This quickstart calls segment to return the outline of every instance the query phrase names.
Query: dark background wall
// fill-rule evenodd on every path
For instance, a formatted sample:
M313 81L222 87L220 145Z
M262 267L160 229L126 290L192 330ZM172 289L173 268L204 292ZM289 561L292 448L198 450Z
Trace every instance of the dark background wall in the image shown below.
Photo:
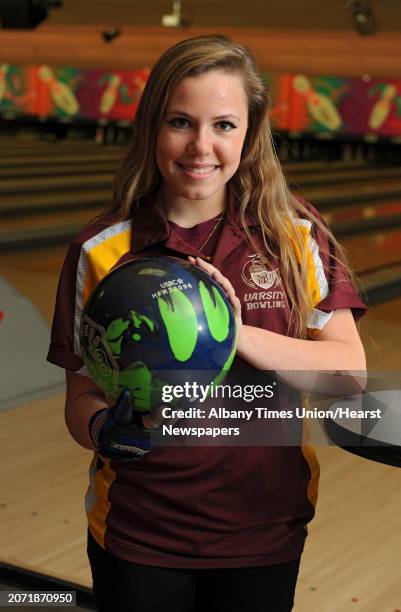
M367 75L383 77L401 77L401 0L370 0L378 31L374 36L363 37L353 28L351 12L346 0L247 0L183 0L182 15L190 27L174 28L161 27L162 16L172 11L171 0L64 0L64 7L50 11L48 20L33 31L0 30L0 63L64 64L88 67L122 68L133 69L152 65L156 59L167 47L184 38L198 34L216 32L225 33L250 47L254 53L262 69L275 72L297 72L309 74L337 74L355 76ZM123 34L108 45L101 39L101 31L116 26L121 28Z

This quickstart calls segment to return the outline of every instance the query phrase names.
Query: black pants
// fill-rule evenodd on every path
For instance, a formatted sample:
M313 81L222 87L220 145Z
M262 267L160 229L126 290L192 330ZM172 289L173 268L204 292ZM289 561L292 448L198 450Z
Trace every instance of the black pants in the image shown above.
M285 564L257 567L214 569L175 569L137 564L120 559L104 551L89 533L88 538L88 555L92 571L94 595L100 612L288 612L292 610L300 559Z

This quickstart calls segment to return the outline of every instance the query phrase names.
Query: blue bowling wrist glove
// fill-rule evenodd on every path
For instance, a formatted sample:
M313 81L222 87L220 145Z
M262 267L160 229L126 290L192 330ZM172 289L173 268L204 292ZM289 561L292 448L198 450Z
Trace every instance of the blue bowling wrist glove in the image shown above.
M89 424L89 434L94 445L101 455L108 458L125 461L139 460L152 449L151 436L152 430L145 429L142 422L142 413L133 409L130 392L125 388L114 406L97 411L91 418Z

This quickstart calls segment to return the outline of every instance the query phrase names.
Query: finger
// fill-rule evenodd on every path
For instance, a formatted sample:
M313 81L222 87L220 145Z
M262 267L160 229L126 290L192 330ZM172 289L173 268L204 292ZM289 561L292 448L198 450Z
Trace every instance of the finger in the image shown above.
M232 295L232 304L235 311L237 311L241 312L241 303L239 299L235 294L233 297Z
M114 413L116 422L123 425L131 422L133 410L130 391L128 389L124 389L118 400L117 404L115 406Z
M201 268L205 271L211 276L218 275L220 274L222 278L223 276L219 270L211 264L202 259L203 258L197 257L195 258L191 257L192 262L196 265Z
M196 264L207 272L222 288L229 299L233 307L235 312L241 312L241 305L236 295L235 290L228 278L223 275L216 267L198 257L197 257L195 261ZM195 258L190 258L193 260Z
M159 427L160 423L156 422L155 421L149 414L145 414L141 416L142 421L142 425L144 428L149 430L156 429Z
M156 429L160 426L164 419L163 414L163 409L167 406L160 404L153 408L149 414L143 414L142 419L143 425L148 429Z
M211 264L205 261L198 257L197 256L196 262L199 266L209 273L209 275L213 277L220 284L232 287L230 281L215 267Z
M210 273L217 270L213 265L207 262L201 258L200 257L196 257L195 259L195 263Z
M222 287L228 297L235 297L235 290L229 279L228 279L222 275L220 271L217 270L211 274L212 278Z
M235 318L242 322L242 306L240 300L236 296L232 303L233 307L234 313Z

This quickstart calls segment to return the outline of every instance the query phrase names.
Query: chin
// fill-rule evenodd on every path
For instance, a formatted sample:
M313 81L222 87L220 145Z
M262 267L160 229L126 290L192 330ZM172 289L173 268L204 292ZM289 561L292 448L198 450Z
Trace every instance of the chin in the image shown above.
M191 188L193 189L181 190L176 190L176 196L190 200L205 200L211 198L215 195L218 190L197 189Z
M210 198L213 197L214 193L212 193L196 191L197 192L191 192L184 196L191 200L205 200Z

